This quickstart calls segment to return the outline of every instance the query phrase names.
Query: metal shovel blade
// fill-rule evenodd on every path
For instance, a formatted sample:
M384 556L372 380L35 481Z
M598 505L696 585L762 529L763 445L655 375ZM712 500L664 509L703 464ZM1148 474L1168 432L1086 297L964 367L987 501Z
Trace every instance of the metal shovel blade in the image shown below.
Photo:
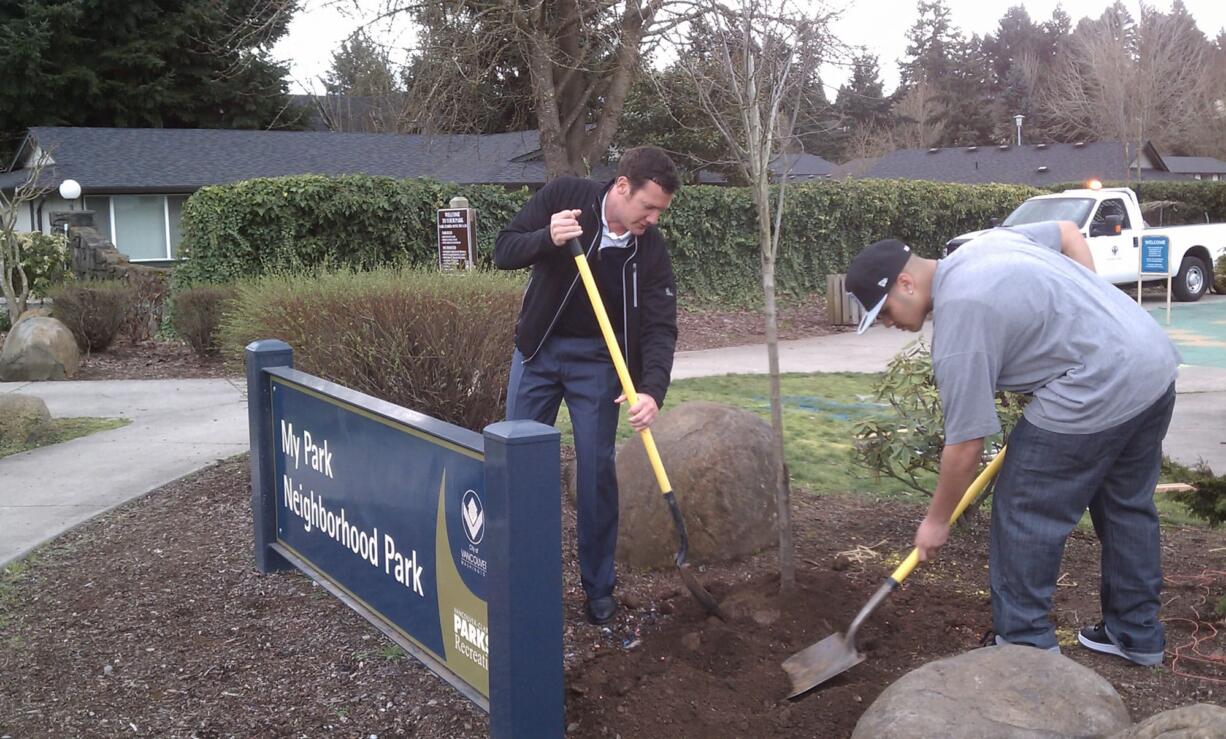
M788 658L782 665L791 682L792 690L787 698L792 698L802 694L864 661L866 656L857 650L854 643L849 642L844 634L835 633Z
M691 594L700 604L707 613L727 622L729 619L710 592L705 589L690 570L687 564L678 564L678 570L684 583Z

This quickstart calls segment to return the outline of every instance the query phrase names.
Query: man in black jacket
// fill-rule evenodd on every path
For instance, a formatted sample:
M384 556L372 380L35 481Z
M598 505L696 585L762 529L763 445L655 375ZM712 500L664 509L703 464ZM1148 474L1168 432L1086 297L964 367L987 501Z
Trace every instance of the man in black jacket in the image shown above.
M517 326L508 392L507 418L554 424L561 401L565 399L573 425L577 467L578 551L588 620L599 625L610 621L616 613L614 560L618 522L618 497L614 444L620 404L625 400L591 305L566 244L573 238L581 240L638 394L638 402L628 410L629 423L637 431L652 424L669 385L677 334L674 276L665 243L655 224L681 184L674 164L659 147L637 147L622 155L615 181L603 184L571 177L557 177L536 193L496 239L494 262L499 269L532 268Z

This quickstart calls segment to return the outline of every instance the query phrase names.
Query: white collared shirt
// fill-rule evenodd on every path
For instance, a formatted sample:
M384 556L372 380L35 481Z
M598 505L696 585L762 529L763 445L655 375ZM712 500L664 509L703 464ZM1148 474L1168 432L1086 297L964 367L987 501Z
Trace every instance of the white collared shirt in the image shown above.
M607 191L602 199L601 208L601 219L602 235L599 249L603 249L607 247L620 248L625 248L631 245L633 237L632 233L628 228L623 234L619 235L613 234L610 230L605 212L607 205Z

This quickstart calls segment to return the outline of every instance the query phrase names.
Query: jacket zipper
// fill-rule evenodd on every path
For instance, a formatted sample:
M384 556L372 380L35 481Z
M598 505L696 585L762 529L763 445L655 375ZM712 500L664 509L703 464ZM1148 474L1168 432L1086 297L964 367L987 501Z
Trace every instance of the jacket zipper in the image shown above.
M630 302L626 293L626 285L625 274L626 270L633 262L632 277L632 287L633 308L638 309L637 270L637 263L635 259L639 244L636 236L634 240L634 248L623 267L623 326L622 349L626 364L630 365L630 349L628 339L628 313Z

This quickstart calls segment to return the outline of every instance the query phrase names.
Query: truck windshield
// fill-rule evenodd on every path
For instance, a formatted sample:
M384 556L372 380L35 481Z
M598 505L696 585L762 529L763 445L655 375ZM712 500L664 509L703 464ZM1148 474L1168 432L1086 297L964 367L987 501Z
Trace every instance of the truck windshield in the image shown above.
M1002 226L1014 226L1049 221L1071 221L1079 227L1084 225L1094 202L1093 198L1049 198L1026 200L1003 221Z

